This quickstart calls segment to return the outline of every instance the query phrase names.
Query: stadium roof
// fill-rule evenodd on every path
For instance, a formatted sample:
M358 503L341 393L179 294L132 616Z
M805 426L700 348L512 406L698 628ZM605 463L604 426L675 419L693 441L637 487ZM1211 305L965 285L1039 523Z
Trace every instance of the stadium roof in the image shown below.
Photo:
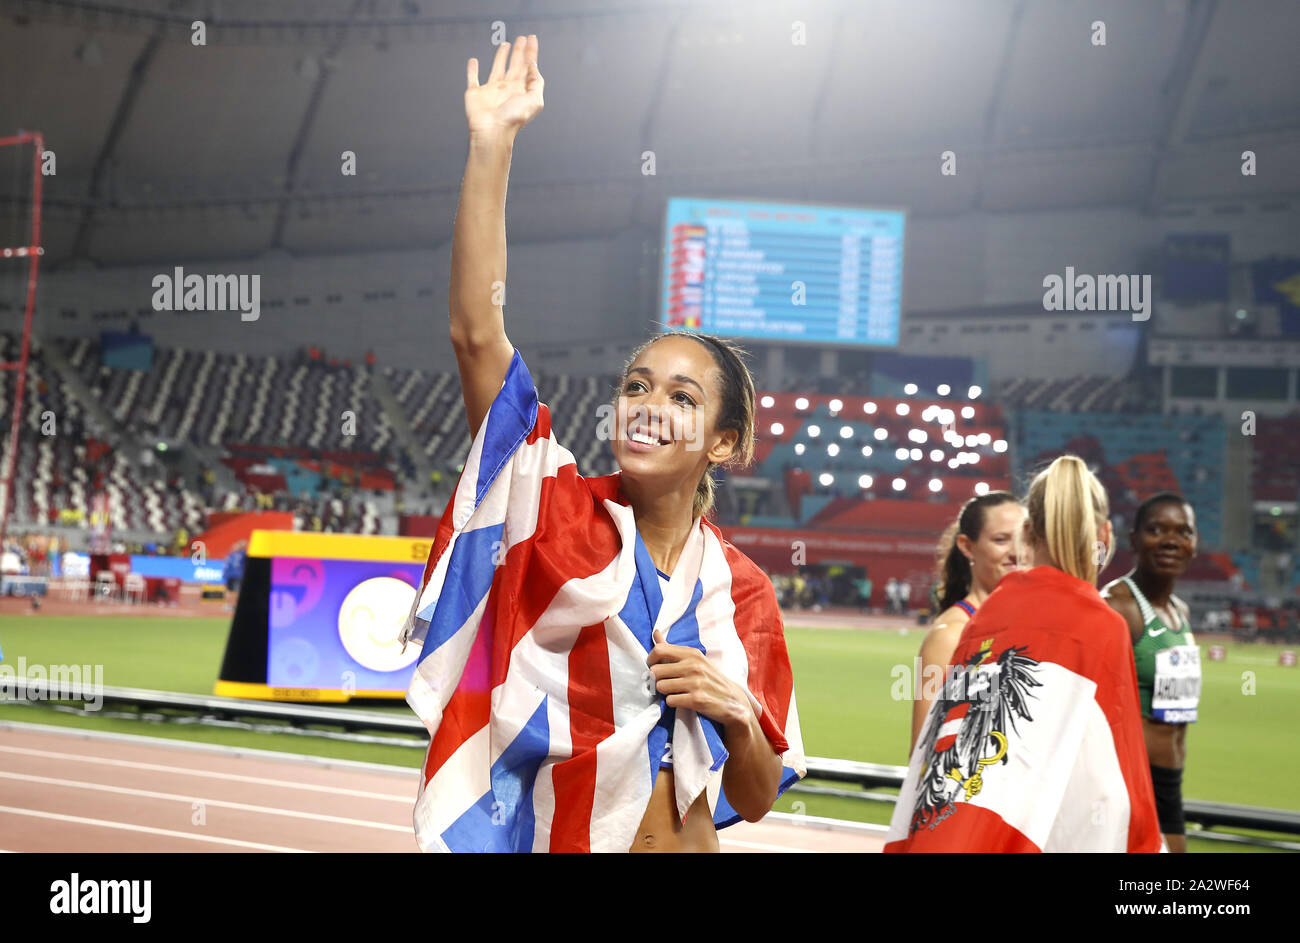
M112 265L284 253L305 254L433 247L449 238L467 143L462 98L465 60L476 56L486 78L494 18L509 33L538 32L548 105L516 144L508 223L512 242L658 228L667 196L689 195L895 206L929 217L1127 206L1162 213L1190 201L1281 203L1300 195L1300 4L1263 0L907 2L746 3L735 13L707 1L498 0L489 17L478 0L121 0L0 0L0 134L39 129L56 155L57 175L46 179L46 263ZM27 195L25 181L8 171L0 179L9 216ZM1259 175L1241 175L1241 152L1257 152ZM957 175L940 176L940 153L955 151ZM342 151L356 153L356 176L340 173ZM191 43L193 21L204 21L206 46ZM1105 46L1094 45L1095 20L1105 24Z

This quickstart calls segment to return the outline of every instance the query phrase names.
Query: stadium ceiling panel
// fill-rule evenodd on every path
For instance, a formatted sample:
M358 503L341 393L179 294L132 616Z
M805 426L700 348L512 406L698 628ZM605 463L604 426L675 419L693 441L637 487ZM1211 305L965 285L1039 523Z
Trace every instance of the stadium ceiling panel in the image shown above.
M464 162L463 68L471 54L487 77L491 20L542 34L547 111L529 131L512 172L509 220L513 239L578 237L659 226L665 199L676 194L897 205L931 220L974 211L1019 212L1244 198L1275 202L1300 195L1300 58L1293 54L1300 6L1253 0L1227 2L1098 0L1086 6L994 0L978 3L826 2L799 9L798 30L787 4L755 2L736 9L694 3L574 0L553 11L524 0L496 4L489 19L478 0L284 0L218 0L205 47L190 44L191 11L166 0L128 0L112 4L0 0L0 129L39 128L58 157L58 176L47 180L46 264L144 262L174 249L215 258L280 248L293 252L428 248L446 238ZM1232 174L1245 139L1288 175L1268 182ZM955 151L958 174L941 181L937 169L944 150ZM344 150L356 153L356 176L340 173ZM1093 21L1106 23L1106 46L1090 42Z

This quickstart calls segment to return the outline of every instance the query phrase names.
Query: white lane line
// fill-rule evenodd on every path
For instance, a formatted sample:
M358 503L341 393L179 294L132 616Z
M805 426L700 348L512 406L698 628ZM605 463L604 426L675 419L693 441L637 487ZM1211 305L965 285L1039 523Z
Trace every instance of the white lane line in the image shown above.
M0 753L10 753L98 764L117 767L197 776L208 778L295 789L383 801L398 802L414 807L415 797L411 792L402 795L345 788L325 785L304 783L230 773L202 770L166 765L93 756L0 745Z
M794 848L766 843L745 841L733 839L719 839L720 844L766 851L788 853L814 853L812 849Z
M368 820L341 817L332 815L227 801L217 799L160 792L34 775L0 771L0 779L6 779L103 792L191 804L198 802L208 806L338 824L413 834L413 825L396 825Z
M9 731L44 736L59 736L92 741L126 743L144 748L180 752L200 752L231 757L317 766L335 770L346 770L377 773L414 779L420 775L420 766L398 766L315 755L265 750L248 747L237 747L177 739L167 736L154 736L114 733L50 724L0 720L0 732Z
M0 813L28 816L92 826L188 839L198 841L242 847L258 850L291 853L312 853L305 850L210 836L200 835L178 831L97 819L3 806L0 806Z

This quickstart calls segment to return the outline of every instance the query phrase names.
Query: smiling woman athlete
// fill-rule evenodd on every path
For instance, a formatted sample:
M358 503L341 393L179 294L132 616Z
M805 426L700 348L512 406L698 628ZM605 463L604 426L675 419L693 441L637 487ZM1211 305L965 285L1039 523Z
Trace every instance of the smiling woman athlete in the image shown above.
M1187 725L1196 721L1201 682L1200 654L1191 632L1188 605L1172 593L1176 582L1198 553L1194 510L1182 495L1163 491L1144 500L1137 509L1129 541L1135 556L1134 569L1106 586L1101 595L1128 623L1134 648L1146 747L1149 758L1160 828L1172 853L1186 852L1185 821L1182 797Z
M937 615L920 648L921 678L913 705L911 748L915 745L940 685L925 680L946 669L967 622L1004 576L1016 569L1015 544L1025 513L1023 505L1010 492L994 491L968 500L940 540L937 589Z
M608 431L620 472L595 479L578 475L572 454L555 441L549 413L505 330L499 290L506 280L505 195L515 136L544 106L535 35L498 48L488 81L479 85L477 59L469 59L465 105L471 141L452 242L449 325L473 444L437 537L403 637L425 642L407 698L432 734L415 816L417 838L426 850L599 851L719 851L717 827L765 816L777 795L805 773L789 662L775 593L770 580L705 518L713 503L712 467L753 459L755 401L753 380L734 347L713 337L681 332L659 336L632 353L613 403L616 426Z

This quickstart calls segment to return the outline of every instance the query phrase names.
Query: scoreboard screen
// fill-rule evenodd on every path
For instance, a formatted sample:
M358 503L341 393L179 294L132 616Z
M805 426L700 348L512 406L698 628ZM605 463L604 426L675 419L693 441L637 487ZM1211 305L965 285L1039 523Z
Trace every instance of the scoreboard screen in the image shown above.
M674 198L667 203L660 319L663 330L693 330L734 338L893 348L899 343L905 216L902 211L794 204L716 201Z

